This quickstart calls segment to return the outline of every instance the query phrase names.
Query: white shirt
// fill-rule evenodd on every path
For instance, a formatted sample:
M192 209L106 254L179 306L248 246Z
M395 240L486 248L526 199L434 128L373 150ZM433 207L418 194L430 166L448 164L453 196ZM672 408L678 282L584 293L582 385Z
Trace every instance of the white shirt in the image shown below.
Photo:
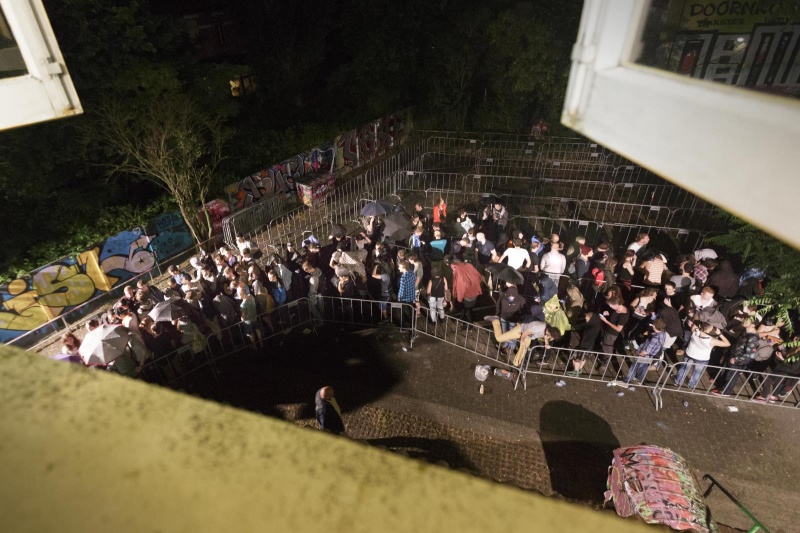
M468 232L469 229L474 227L474 224L470 217L467 216L464 220L460 220L459 223L463 229L465 233Z
M716 307L718 302L713 298L707 299L703 299L702 295L698 294L690 296L691 301L695 304L696 309L702 309L708 307Z
M706 259L716 259L718 256L716 252L713 249L708 248L704 249L696 250L694 254L696 261L700 261Z
M566 265L566 257L558 251L551 251L541 257L540 269L549 275L554 281L558 282L559 276L565 271Z
M696 330L692 335L686 348L686 355L691 358L698 361L709 361L713 347L711 344L712 339L709 335L698 330Z
M251 250L251 252L255 250L254 246L253 245L250 241L246 240L245 239L242 243L237 242L237 248L239 249L240 253L243 253L246 248Z
M521 248L507 248L501 257L501 262L503 258L508 258L508 265L515 269L519 269L527 263L530 263L530 255L527 249Z
M631 251L638 252L642 247L642 245L635 241L628 246L628 250L633 250Z

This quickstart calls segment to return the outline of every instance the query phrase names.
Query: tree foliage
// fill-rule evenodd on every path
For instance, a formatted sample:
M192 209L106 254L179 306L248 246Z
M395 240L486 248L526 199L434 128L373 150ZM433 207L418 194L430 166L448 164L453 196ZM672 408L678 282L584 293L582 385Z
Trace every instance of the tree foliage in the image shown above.
M577 31L581 4L548 0L534 2L461 0L410 1L370 0L283 2L276 0L206 0L181 6L151 0L43 0L86 114L81 116L0 133L0 227L14 227L15 232L0 232L0 273L56 260L61 250L78 247L79 236L94 240L99 213L113 213L115 208L141 210L162 193L148 181L120 179L110 188L105 181L108 164L118 164L119 153L107 150L97 124L106 101L116 101L126 114L139 112L148 117L164 94L183 94L234 132L226 147L227 158L217 171L206 196L223 196L223 186L376 117L410 105L415 106L415 123L434 129L528 131L533 119L543 115L555 129L561 103L568 56ZM242 64L199 62L180 11L186 9L223 11L232 16L248 50ZM252 74L259 88L251 97L233 99L227 81L241 74Z
M166 94L144 111L130 109L115 102L107 102L101 109L92 131L110 158L106 164L114 175L128 175L140 180L150 181L163 188L175 201L196 242L201 243L212 237L212 224L205 208L218 166L224 158L224 147L231 135L219 119L198 108L191 100L180 94Z
M750 224L733 216L725 215L728 220L730 228L728 233L710 238L711 242L722 246L740 256L745 266L762 270L766 276L764 294L760 297L753 299L751 303L758 305L762 314L773 314L784 322L788 331L793 331L797 311L800 307L800 251L797 250Z

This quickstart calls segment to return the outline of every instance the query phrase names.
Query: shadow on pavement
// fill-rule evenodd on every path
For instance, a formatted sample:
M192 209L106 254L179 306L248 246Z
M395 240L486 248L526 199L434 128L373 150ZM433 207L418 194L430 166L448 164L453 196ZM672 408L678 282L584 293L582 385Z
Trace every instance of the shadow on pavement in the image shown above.
M564 401L550 401L543 406L540 413L540 435L550 475L552 490L568 499L601 505L606 486L607 470L613 460L613 450L621 446L609 424L602 418L582 406Z
M458 446L451 441L440 439L433 439L418 437L392 437L371 439L364 441L371 445L385 447L393 451L403 453L414 459L422 459L434 463L442 461L446 462L450 468L455 469L464 468L471 471L477 471L474 466L461 452Z
M342 412L349 412L380 398L398 383L399 378L382 357L371 349L371 343L337 328L318 328L319 335L297 333L272 340L269 345L256 352L248 350L225 359L218 365L219 379L215 381L210 374L190 379L186 391L211 400L275 417L296 420L314 418L314 400L316 391L324 385L334 386Z

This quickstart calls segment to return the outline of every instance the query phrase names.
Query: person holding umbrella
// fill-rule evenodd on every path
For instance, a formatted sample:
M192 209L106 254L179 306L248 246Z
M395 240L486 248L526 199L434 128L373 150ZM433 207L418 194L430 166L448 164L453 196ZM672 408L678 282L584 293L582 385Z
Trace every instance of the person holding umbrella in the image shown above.
M383 235L386 241L391 242L401 241L406 239L413 233L412 228L412 222L410 216L405 213L399 212L394 212L384 216L384 222Z
M126 327L119 325L100 325L86 334L78 350L79 355L87 366L102 367L123 375L133 376L141 372L141 367L137 365L129 350L130 331Z
M50 356L50 359L72 363L83 364L83 361L79 354L79 350L81 342L73 333L67 332L62 337L62 350L57 354Z

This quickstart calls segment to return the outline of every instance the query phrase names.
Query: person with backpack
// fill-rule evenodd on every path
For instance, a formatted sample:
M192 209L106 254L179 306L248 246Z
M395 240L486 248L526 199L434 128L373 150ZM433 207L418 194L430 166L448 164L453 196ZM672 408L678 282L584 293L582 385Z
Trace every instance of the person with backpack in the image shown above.
M721 391L716 388L712 390L712 394L719 396L722 395L727 396L732 395L738 380L739 371L747 368L755 358L759 349L759 336L756 331L756 325L753 319L749 319L744 322L744 331L737 340L731 349L729 356L725 364L725 369L715 379L715 384L719 385L724 383Z

